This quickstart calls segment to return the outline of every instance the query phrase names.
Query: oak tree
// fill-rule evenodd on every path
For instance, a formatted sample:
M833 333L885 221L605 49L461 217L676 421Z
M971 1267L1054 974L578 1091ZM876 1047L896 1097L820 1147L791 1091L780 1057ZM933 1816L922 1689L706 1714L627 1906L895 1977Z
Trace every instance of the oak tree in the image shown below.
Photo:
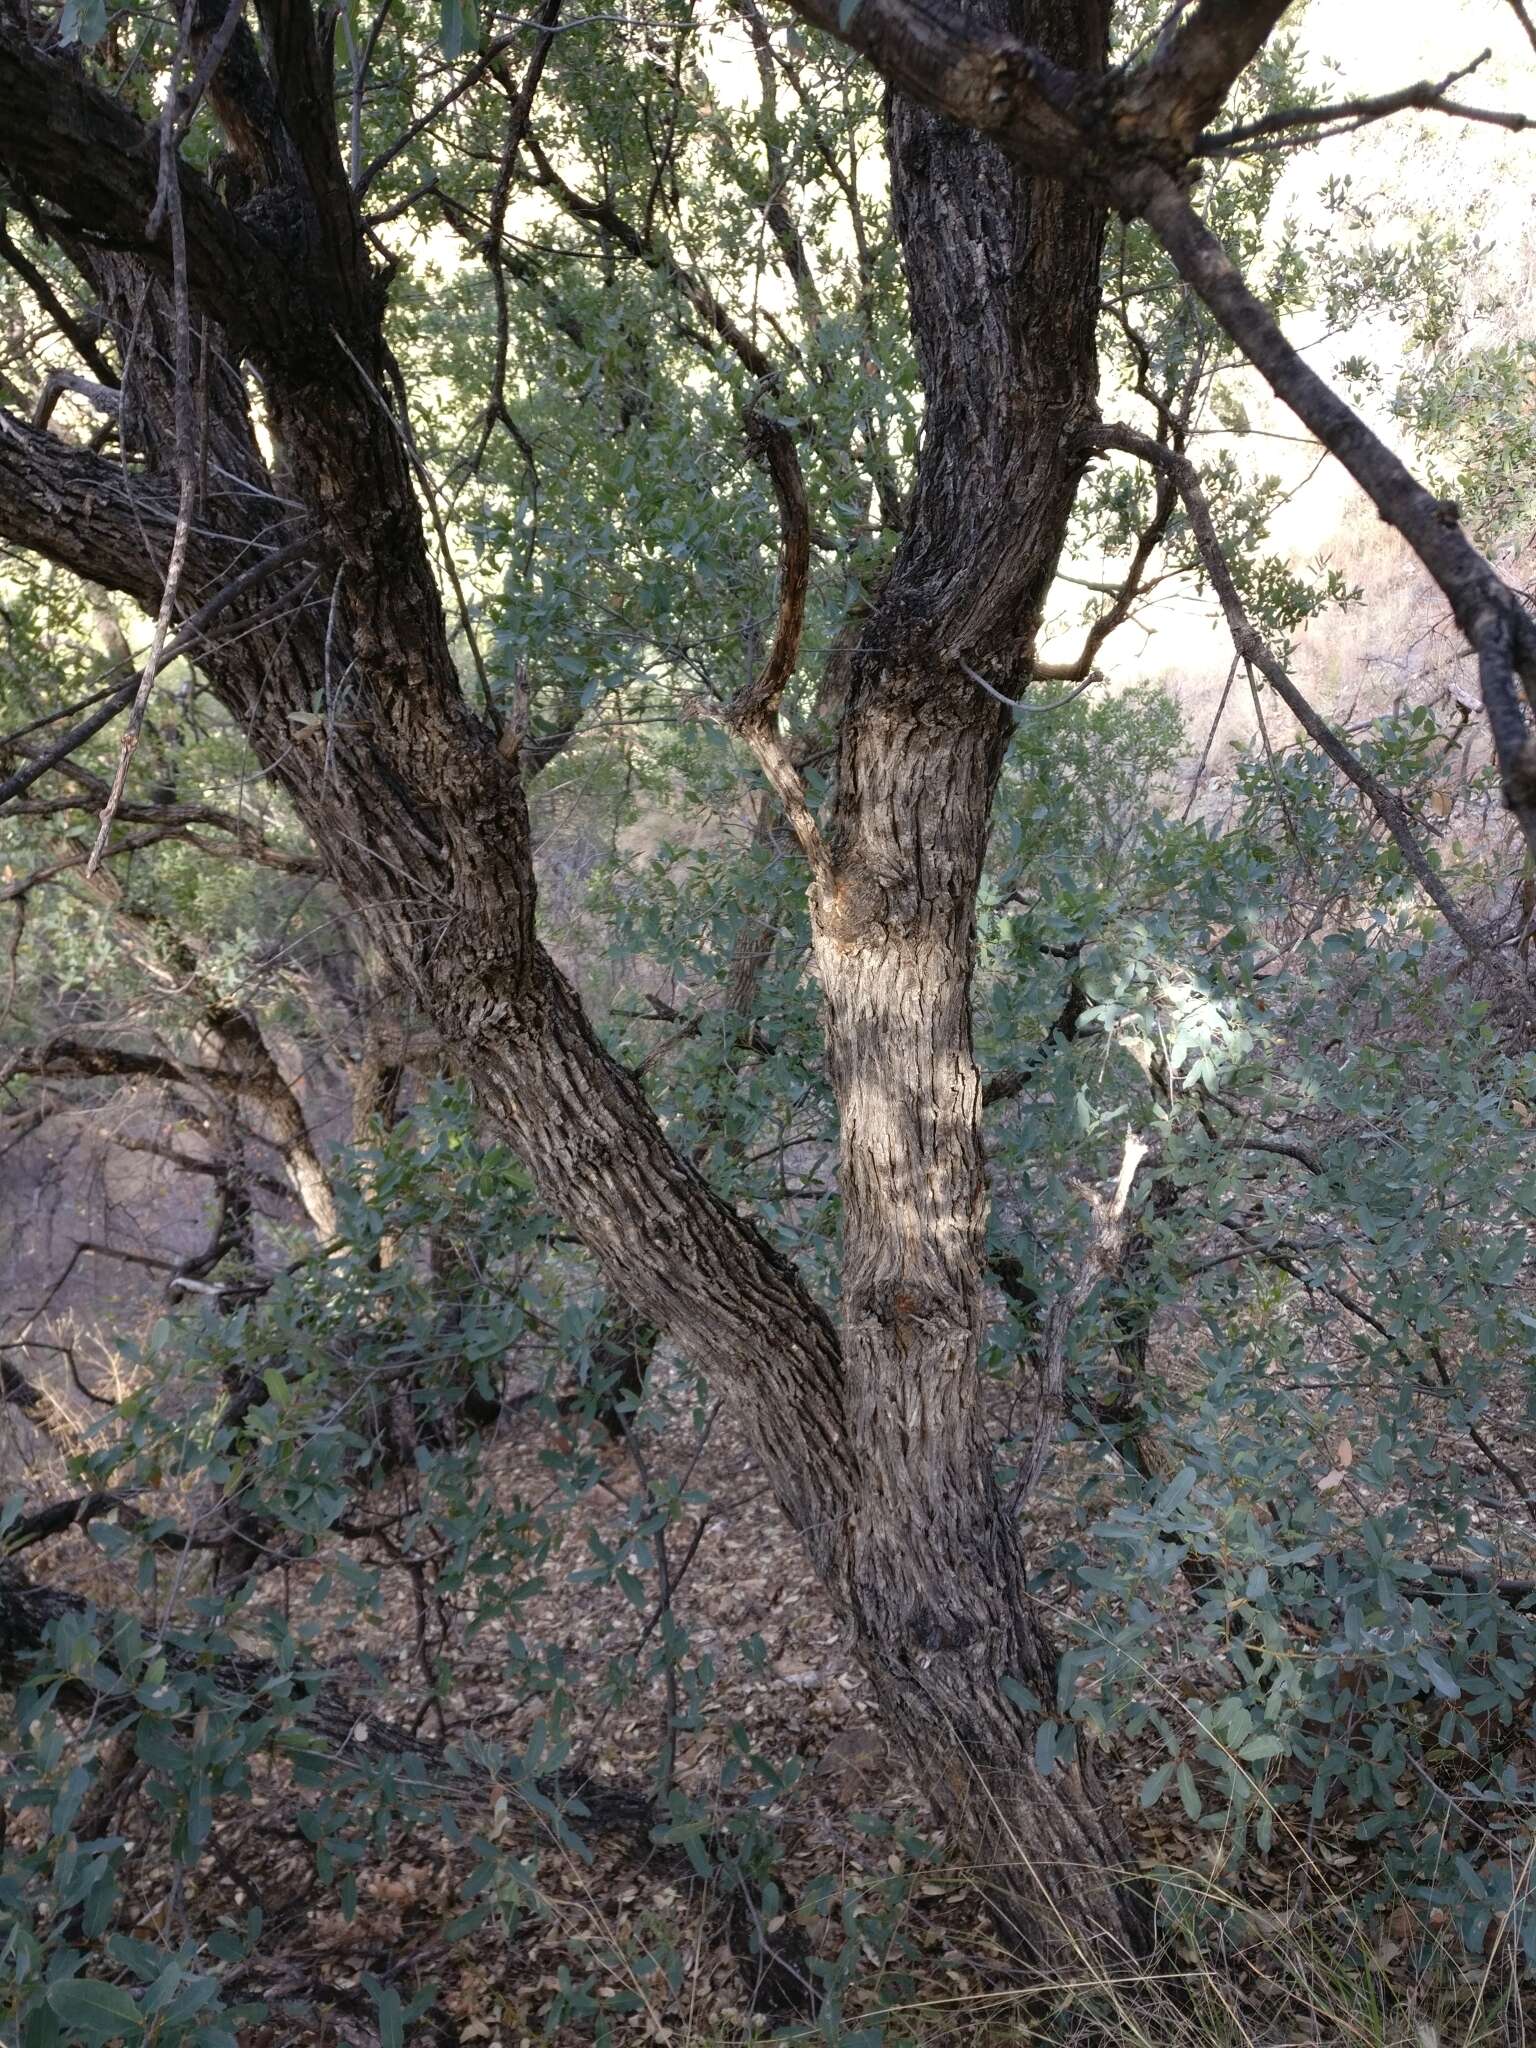
M1536 845L1536 755L1520 694L1536 703L1536 625L1458 522L1297 352L1201 216L1201 171L1267 133L1314 132L1393 110L1376 102L1288 107L1222 130L1227 95L1282 23L1286 0L1202 0L1178 7L1112 63L1110 0L792 0L810 28L852 46L886 81L890 195L924 403L911 497L877 472L874 493L899 543L863 613L835 651L821 695L836 757L827 791L779 711L800 659L814 531L796 424L780 415L777 365L659 230L572 183L537 113L561 7L466 47L462 7L443 89L383 110L395 128L361 161L364 82L389 6L338 76L338 11L291 0L194 0L156 32L167 75L137 111L130 64L83 9L0 3L0 177L31 235L74 267L87 308L71 310L27 258L119 439L113 454L0 410L0 538L137 602L158 624L144 671L116 674L61 732L30 741L0 791L17 799L113 718L127 731L97 853L135 800L133 744L157 668L187 650L297 815L375 957L453 1055L554 1213L581 1238L625 1314L661 1331L732 1400L899 1739L1019 1944L1044 1957L1145 1948L1150 1930L1126 1835L1082 1752L1041 1769L1038 1736L1056 1698L1056 1656L1013 1501L999 1490L976 1369L987 1313L987 1171L971 1009L976 903L996 789L1018 713L1036 684L1082 682L1172 518L1185 517L1244 657L1294 690L1246 619L1172 405L1151 435L1100 418L1099 323L1110 222L1143 222L1195 299L1417 553L1476 655L1507 803ZM484 435L519 434L508 403L510 196L524 181L658 278L689 323L751 378L741 432L771 481L781 532L772 644L724 714L773 796L804 867L827 1067L839 1112L842 1238L836 1315L754 1222L724 1202L660 1124L641 1082L603 1043L539 934L527 783L564 728L535 729L520 690L461 675L455 578L445 595L429 529L439 518L388 328L393 271L367 196L380 171L470 104L493 109L499 131L487 213L453 223L488 267L499 315L484 394ZM1035 646L1084 477L1112 449L1149 464L1156 481L1151 539L1073 663L1044 662ZM1313 714L1318 736L1406 848L1413 835L1391 796ZM815 289L779 184L764 214L797 289ZM329 1195L297 1129L290 1164L322 1229ZM1097 1258L1112 1257L1134 1159L1100 1210ZM204 101L225 149L211 169L197 164ZM772 28L747 0L741 11L772 76ZM1062 1371L1059 1324L1041 1353L1047 1397ZM243 1083L287 1109L248 1059ZM214 1004L209 1031L240 1032Z

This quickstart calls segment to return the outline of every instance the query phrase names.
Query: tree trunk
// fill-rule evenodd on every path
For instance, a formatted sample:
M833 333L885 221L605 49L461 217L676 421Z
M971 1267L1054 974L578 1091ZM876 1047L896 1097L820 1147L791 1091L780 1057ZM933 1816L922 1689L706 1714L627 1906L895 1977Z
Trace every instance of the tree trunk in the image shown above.
M284 1076L257 1022L234 1004L214 996L204 1011L203 1026L235 1078L238 1096L256 1112L260 1134L278 1151L288 1180L322 1244L337 1236L338 1211L329 1173L319 1153L297 1094Z
M1100 211L1079 196L1012 171L988 145L898 99L890 115L894 189L928 401L924 444L909 533L852 664L825 870L812 897L813 934L842 1129L845 1343L792 1267L669 1143L635 1078L597 1040L570 986L536 940L528 815L520 775L461 696L421 523L357 205L340 158L325 60L304 0L263 0L292 192L260 235L189 170L181 177L190 291L212 335L210 492L188 545L182 605L197 606L293 540L300 507L311 560L232 600L199 664L299 813L384 961L460 1061L555 1212L571 1220L617 1293L732 1393L781 1506L799 1532L914 1767L1020 1943L1058 1964L1141 1945L1144 1929L1123 1838L1081 1765L1035 1769L1037 1724L1055 1709L1055 1658L1028 1598L1018 1533L997 1492L978 1396L986 1188L969 1015L975 896L1010 715L964 673L1020 691L1078 478L1068 430L1093 412ZM15 183L137 251L124 319L164 318L165 251L141 241L154 198L155 152L132 115L32 37L0 0L1 161ZM152 458L165 444L167 346L149 347L142 327L132 358L149 470L100 459L0 415L0 535L156 607L178 499ZM1107 0L978 0L975 8L1068 62L1103 65ZM267 473L217 320L259 367L281 483Z
M845 1532L849 1606L860 1657L943 1816L978 1861L997 1909L1028 1946L1057 1960L1105 1938L1133 1953L1146 1938L1125 1835L1099 1798L1086 1762L1035 1768L1037 1726L1056 1711L1056 1656L1029 1598L1018 1530L995 1485L990 1439L979 1406L986 1212L980 1085L970 1041L975 902L1010 713L965 674L968 667L1010 696L1023 691L1079 476L1065 436L1094 412L1101 212L1082 197L1021 173L978 137L897 97L888 115L893 192L926 396L924 440L908 535L852 659L826 873L812 895L815 960L825 996L828 1060L841 1114L844 1354L857 1498ZM1064 0L991 1L968 10L1076 67L1100 68L1106 58L1107 8Z

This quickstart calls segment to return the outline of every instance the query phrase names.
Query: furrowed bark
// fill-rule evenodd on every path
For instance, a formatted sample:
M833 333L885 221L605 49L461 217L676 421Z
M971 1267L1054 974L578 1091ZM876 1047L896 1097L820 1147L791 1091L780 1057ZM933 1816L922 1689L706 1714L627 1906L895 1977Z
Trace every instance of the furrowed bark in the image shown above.
M897 1733L1019 1943L1063 1966L1100 1944L1135 1952L1146 1933L1123 1835L1079 1761L1036 1771L1037 1725L1056 1711L1056 1658L1029 1598L1017 1527L997 1492L975 1369L983 1321L985 1186L970 1020L974 901L1010 713L965 676L970 665L1006 692L1022 690L1082 464L1068 430L1092 416L1101 210L1096 200L1015 170L989 145L901 100L890 116L894 187L929 406L910 531L857 654L812 921L843 1133L845 1348L791 1267L670 1145L634 1077L601 1046L566 979L536 941L529 823L521 775L461 696L412 482L407 426L393 411L393 377L306 9L276 0L266 11L282 122L303 182L295 204L310 322L301 350L246 318L238 335L260 369L282 488L260 458L233 366L212 380L226 483L213 536L194 535L181 600L190 608L248 552L289 538L295 503L314 538L312 566L290 576L288 614L206 652L205 673L298 813L381 957L462 1064L534 1176L545 1204L572 1222L616 1292L734 1394L780 1504L801 1533ZM67 478L79 508L102 475L44 436L0 472L0 530L155 604L160 581L129 510L83 544L61 526L55 483ZM1108 29L1104 0L992 0L998 37L1037 36L1059 62L1102 67ZM155 382L159 348L137 350L146 492L163 500L170 394ZM95 270L122 329L148 305L120 254ZM68 168L30 144L14 157L54 204L70 205ZM188 260L194 302L221 314L216 262Z
M93 82L73 57L40 47L25 16L8 1L0 10L0 102L7 115L0 137L0 163L19 191L36 193L54 204L66 227L82 229L100 244L133 251L154 277L168 279L171 261L169 236L149 240L145 230L157 199L158 143L128 107ZM307 349L314 330L307 275L271 237L264 237L222 203L206 179L182 163L179 178L191 263L190 284L200 305L236 333L288 352Z
M1085 1949L1135 1953L1146 1935L1124 1834L1100 1800L1086 1760L1042 1774L1034 1765L1037 1725L1056 1711L1056 1655L1029 1597L1017 1523L998 1493L975 1369L983 1329L986 1201L981 1088L970 1042L974 912L995 787L1011 727L1010 711L966 678L963 661L1012 696L1028 686L1038 625L1080 475L1069 429L1092 416L1097 380L1096 322L1103 213L1089 197L1019 171L992 146L898 97L889 116L893 193L925 390L925 436L907 537L853 659L824 870L811 891L816 965L825 995L828 1062L841 1113L844 1339L849 1425L860 1481L847 1533L851 1623L886 1716L924 1766L939 1811L978 1860L998 1912L1025 1946L1059 1964ZM1102 65L1108 9L1033 0L971 17L977 31L1021 34L1067 65Z
M1014 162L1101 196L1128 218L1144 218L1178 270L1244 356L1362 488L1435 579L1479 664L1480 681L1508 807L1536 852L1536 738L1519 702L1518 682L1536 715L1536 620L1461 530L1456 507L1436 500L1343 398L1303 360L1186 197L1188 160L1214 142L1198 133L1286 11L1283 0L1205 0L1190 11L1173 7L1148 61L1123 74L1066 69L1043 58L1039 48L966 13L899 0L866 0L850 14L831 0L792 0L795 11L866 55L892 84L947 117L993 137Z
M410 651L398 649L384 671L393 691L372 687L372 664L358 662L362 679L326 768L326 735L310 707L324 687L325 603L298 596L281 626L208 651L207 674L298 811L377 947L506 1126L551 1207L572 1220L618 1293L701 1364L738 1388L784 1507L811 1539L818 1565L832 1570L826 1533L843 1515L847 1488L837 1337L786 1262L716 1196L663 1135L638 1083L599 1043L570 987L540 946L521 940L533 912L522 780L459 699L431 698L448 664L445 635L414 701L398 678ZM54 504L83 503L100 471L73 451L30 444L31 461L0 475L0 531L24 531L29 544L72 567L89 558L95 576L154 604L154 577L130 521L117 534L98 528L94 549L69 520L53 525ZM414 502L381 511L377 498L347 490L339 498L374 533L414 518ZM230 550L211 548L212 576L220 578ZM466 793L458 818L444 820L454 789ZM390 574L384 554L370 579Z
M851 10L839 0L792 0L796 13L866 57L897 90L923 106L996 138L1018 162L1048 175L1063 175L1081 166L1085 155L1080 131L1071 111L1076 95L1090 82L1009 22L1003 23L995 6L977 6L964 12L908 0L865 0ZM1090 0L1087 17L1090 28L1098 13L1097 0Z
M374 945L501 1119L552 1208L573 1221L616 1291L699 1362L738 1389L782 1504L828 1574L837 1566L829 1535L845 1515L849 1481L837 1337L786 1261L718 1198L666 1139L635 1079L601 1046L566 980L533 938L534 887L522 776L460 695L399 421L386 394L393 384L373 300L342 279L304 361L258 355L283 476L280 493L258 451L236 377L214 380L223 468L233 476L218 504L219 530L195 533L182 585L188 609L238 562L289 537L292 504L313 509L315 565L273 583L292 594L285 616L232 638L250 611L231 605L225 641L204 656L214 688L295 807ZM154 376L168 349L138 348L145 471L108 463L21 427L0 436L0 533L155 607L162 561L142 545L141 521L170 540L175 498L158 472L171 396ZM325 215L339 268L352 261L337 210L354 205L336 152L302 133L303 93L282 112L310 178L324 188L302 210ZM121 331L146 313L129 258L91 266ZM19 150L61 206L69 198L69 170L51 151ZM313 706L346 688L335 717L317 719ZM36 56L75 91L68 60ZM304 68L286 22L289 66ZM307 120L330 119L310 100Z
M1203 0L1185 15L1169 14L1150 59L1133 74L1114 118L1124 141L1140 140L1154 148L1172 142L1181 156L1190 153L1201 131L1216 116L1239 75L1258 53L1289 8L1290 0Z

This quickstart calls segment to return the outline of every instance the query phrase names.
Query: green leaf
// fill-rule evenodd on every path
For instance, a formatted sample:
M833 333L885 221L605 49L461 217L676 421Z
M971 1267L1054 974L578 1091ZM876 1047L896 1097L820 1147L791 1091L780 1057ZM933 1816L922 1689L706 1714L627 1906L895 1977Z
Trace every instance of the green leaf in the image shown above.
M1253 1736L1240 1748L1239 1755L1243 1761L1252 1762L1274 1757L1285 1753L1287 1746L1283 1739L1274 1733L1264 1732Z
M60 42L66 45L79 44L93 46L105 36L107 27L107 9L104 0L66 0L59 17L58 32Z
M62 2048L63 2040L56 2017L45 2004L33 2005L22 2022L19 2048Z
M378 2012L381 2048L403 2048L405 2037L403 2005L398 1992L372 1975L365 1972L361 1980L375 2002Z
M1014 1704L1029 1714L1039 1714L1042 1710L1042 1702L1032 1690L1010 1674L1003 1674L999 1682L1004 1695Z
M1139 1803L1143 1809L1152 1807L1165 1791L1174 1771L1174 1763L1170 1759L1149 1775L1140 1788Z
M1169 1517L1182 1505L1189 1495L1198 1476L1195 1467L1186 1465L1163 1490L1152 1513L1159 1519Z
M58 2019L81 2034L90 2045L141 2036L143 2030L139 2008L133 1996L120 1986L100 1980L76 1977L56 1981L48 1987L48 2002Z
M1189 1820L1198 1821L1202 1812L1202 1802L1189 1765L1181 1761L1177 1767L1177 1783L1181 1801Z
M1417 1661L1428 1677L1435 1689L1443 1698L1455 1700L1461 1698L1461 1687L1449 1670L1427 1650L1420 1650L1417 1654Z
M861 0L839 0L837 20L839 31L846 33L857 13Z
M456 61L478 39L478 24L474 10L473 0L441 0L439 43L444 55L450 61Z
M292 1397L290 1388L284 1376L276 1368L270 1368L263 1372L262 1379L274 1406L280 1411L289 1406Z

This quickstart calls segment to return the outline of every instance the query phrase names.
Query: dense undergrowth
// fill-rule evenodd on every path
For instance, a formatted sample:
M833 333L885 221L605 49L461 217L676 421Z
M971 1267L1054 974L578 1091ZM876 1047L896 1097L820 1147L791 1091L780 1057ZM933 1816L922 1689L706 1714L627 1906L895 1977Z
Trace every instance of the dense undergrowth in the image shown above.
M118 1347L126 1395L79 1443L68 1485L101 1498L47 1575L80 1599L37 1618L36 1659L18 1695L5 1880L17 2039L257 2040L255 2008L323 1999L327 1915L376 1958L355 1980L383 2039L466 2021L465 1985L534 1951L559 1962L504 1999L509 2025L715 2035L749 2013L844 2042L1020 2025L1024 2009L965 1873L948 1863L853 1692L847 1727L759 1725L753 1690L793 1688L802 1621L766 1572L751 1626L735 1630L709 1556L728 1526L818 1606L712 1390L662 1352L640 1397L605 1386L601 1297L588 1270L460 1092L443 1084L352 1158L336 1241L188 1299ZM1294 2039L1515 2038L1516 1978L1532 1958L1530 1728L1536 1621L1528 1482L1532 1058L1524 1019L1484 993L1305 752L1245 764L1227 826L1174 818L1155 797L1182 744L1168 701L1153 692L1070 713L1009 764L978 987L989 1072L1010 1079L990 1113L997 1316L987 1357L1004 1484L1028 1435L1041 1327L1075 1274L1093 1186L1114 1175L1128 1130L1144 1140L1131 1241L1074 1324L1062 1441L1026 1511L1048 1537L1037 1587L1066 1649L1036 1751L1041 1770L1084 1745L1135 1795L1180 2004L1156 2021L1090 1957L1058 2024L1132 2039L1263 2040L1298 1998L1318 2007ZM812 1050L812 998L791 933L755 1010L763 1051L704 1028L656 1083L672 1129L695 1120L715 1172L805 1259L834 1237L829 1109ZM751 846L722 891L717 851L671 857L664 891L613 864L593 876L589 914L615 918L616 948L685 980L777 884ZM1427 795L1438 771L1432 720L1386 722L1369 744ZM308 1892L297 1926L262 1894L268 1832L285 1831ZM367 1928L402 1863L418 1934L391 1963ZM282 1995L272 1922L289 1957L316 1948L311 1978ZM12 1543L43 1540L21 1492L6 1509ZM1105 758L1120 764L1112 802L1086 800ZM934 1950L977 1978L946 1992Z

